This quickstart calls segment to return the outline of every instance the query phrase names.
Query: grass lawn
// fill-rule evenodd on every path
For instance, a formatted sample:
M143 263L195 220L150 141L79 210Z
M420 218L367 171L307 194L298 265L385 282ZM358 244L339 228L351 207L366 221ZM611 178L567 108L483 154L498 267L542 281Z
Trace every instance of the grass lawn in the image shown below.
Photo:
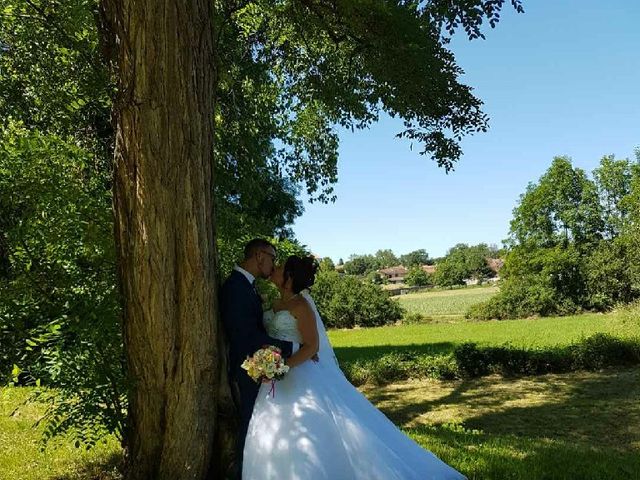
M340 361L374 358L395 351L405 351L409 349L425 353L443 353L453 350L455 346L465 342L474 342L480 345L502 345L508 343L515 346L530 348L567 345L581 338L600 332L620 337L628 338L640 335L640 320L627 312L623 311L604 314L585 314L576 316L477 322L432 323L409 325L393 325L384 327L329 331L329 336Z
M640 368L508 379L494 376L471 380L452 382L427 380L394 384L383 387L363 387L367 396L397 424L403 428L418 442L473 479L640 479Z
M361 389L384 413L418 442L472 479L520 479L524 480L579 479L640 479L640 387L640 369L621 369L510 379L493 376L470 380L450 382L427 380L397 383L383 387L366 386ZM69 441L61 441L43 451L39 448L40 428L32 428L33 422L42 415L43 406L36 404L21 405L31 389L1 388L0 393L0 479L31 480L115 480L121 478L115 467L121 459L121 452L115 439L109 438L106 443L89 452L75 449Z
M498 292L498 287L494 286L480 287L463 288L451 290L442 290L408 294L394 297L409 313L418 313L434 321L445 321L462 317L470 306L487 300Z
M106 438L104 443L89 451L75 448L70 440L57 441L42 451L40 441L42 434L42 427L34 427L34 423L41 418L45 410L44 405L36 403L22 405L32 392L32 388L16 388L6 387L0 389L0 480L113 480L121 478L116 468L122 457L118 441L111 437Z
M515 378L493 376L457 381L420 380L380 386L365 385L360 389L398 425L420 443L472 479L640 479L640 368L633 368ZM640 316L637 309L604 314L590 314L568 317L481 322L454 322L329 331L339 360L366 359L394 351L446 352L463 342L472 341L484 345L510 344L532 348L569 344L600 331L627 339L640 335ZM75 449L71 441L65 438L41 450L42 426L32 426L44 414L44 404L24 403L32 389L0 387L0 479L25 480L120 480L117 467L123 456L117 440L111 437L91 451Z

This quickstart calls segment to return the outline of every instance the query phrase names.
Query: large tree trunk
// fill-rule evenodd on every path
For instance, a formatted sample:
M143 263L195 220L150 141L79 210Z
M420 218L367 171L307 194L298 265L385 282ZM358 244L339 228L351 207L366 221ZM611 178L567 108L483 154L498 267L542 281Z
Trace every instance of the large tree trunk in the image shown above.
M115 108L117 124L115 163L114 201L119 272L124 302L124 332L131 386L127 458L129 479L204 479L212 460L213 444L216 439L218 398L226 389L216 307L212 153L215 82L213 4L212 0L102 0L107 22L116 42L119 92Z

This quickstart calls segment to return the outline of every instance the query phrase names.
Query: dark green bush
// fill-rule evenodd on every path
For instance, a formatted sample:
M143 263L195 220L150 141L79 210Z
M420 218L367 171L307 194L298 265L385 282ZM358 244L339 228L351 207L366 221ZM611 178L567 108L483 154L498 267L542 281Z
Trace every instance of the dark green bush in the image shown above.
M367 383L371 383L379 385L414 378L456 379L460 376L454 357L450 354L438 355L426 355L411 351L395 352L383 355L376 359L346 363L341 366L348 379L355 385L361 385Z
M595 370L614 365L632 365L640 363L640 342L620 339L606 334L596 334L584 339L576 345L571 346L570 350L574 369Z
M489 373L489 359L485 352L477 347L474 343L465 343L455 348L454 357L461 375L465 377L477 377L485 375Z
M14 126L0 131L0 279L0 375L4 381L13 380L20 384L38 384L56 388L55 398L50 397L52 408L48 412L45 438L61 433L73 432L78 440L90 446L99 428L122 435L126 419L125 376L113 238L111 195L108 188L110 173L93 155L70 140L53 135L46 135Z
M394 301L378 286L361 280L356 277L347 275L342 276L334 271L319 270L312 290L313 296L319 311L327 327L335 328L372 327L393 323L402 318L403 310L399 303Z
M449 353L444 355L432 355L434 356L421 355L417 356L414 362L412 362L411 375L412 378L431 378L445 380L451 380L461 377L459 367L455 360L454 356Z
M500 286L500 292L486 302L472 306L466 314L467 317L481 320L492 319L522 318L532 316L570 315L579 312L586 301L585 283L582 272L582 255L572 246L562 247L558 246L550 248L541 248L530 250L524 247L515 248L507 256L501 272L505 277Z

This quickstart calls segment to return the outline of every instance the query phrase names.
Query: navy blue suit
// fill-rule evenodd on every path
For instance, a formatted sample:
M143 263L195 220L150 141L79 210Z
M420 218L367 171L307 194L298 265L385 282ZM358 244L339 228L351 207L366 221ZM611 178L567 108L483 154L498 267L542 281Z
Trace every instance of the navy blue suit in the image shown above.
M241 420L238 441L239 475L242 470L242 457L244 445L249 423L260 386L240 367L243 361L265 345L273 345L280 348L285 359L291 355L293 346L292 342L282 341L268 336L263 324L263 313L261 300L255 288L241 272L234 270L224 283L221 289L220 298L220 308L221 316L229 344L229 377L233 389L235 384L239 396Z

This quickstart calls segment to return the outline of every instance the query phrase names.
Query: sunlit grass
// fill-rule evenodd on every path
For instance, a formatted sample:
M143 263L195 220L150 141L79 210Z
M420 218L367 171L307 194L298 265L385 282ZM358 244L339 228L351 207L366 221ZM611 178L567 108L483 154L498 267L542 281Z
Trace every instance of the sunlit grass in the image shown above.
M30 388L1 387L0 392L0 479L23 480L113 480L122 478L116 468L122 457L119 441L112 437L105 437L104 441L91 450L77 449L71 440L62 438L42 449L42 426L33 426L44 415L45 407L42 403L31 402L25 403L34 391Z
M596 333L607 333L620 338L630 338L640 336L640 320L624 312L614 312L606 314L585 314L576 316L478 322L433 323L410 325L395 325L382 327L345 330L331 330L328 334L340 361L348 361L376 356L395 350L413 349L426 353L442 353L452 351L457 345L467 342L474 342L482 346L496 346L508 344L518 347L530 348L568 345Z

